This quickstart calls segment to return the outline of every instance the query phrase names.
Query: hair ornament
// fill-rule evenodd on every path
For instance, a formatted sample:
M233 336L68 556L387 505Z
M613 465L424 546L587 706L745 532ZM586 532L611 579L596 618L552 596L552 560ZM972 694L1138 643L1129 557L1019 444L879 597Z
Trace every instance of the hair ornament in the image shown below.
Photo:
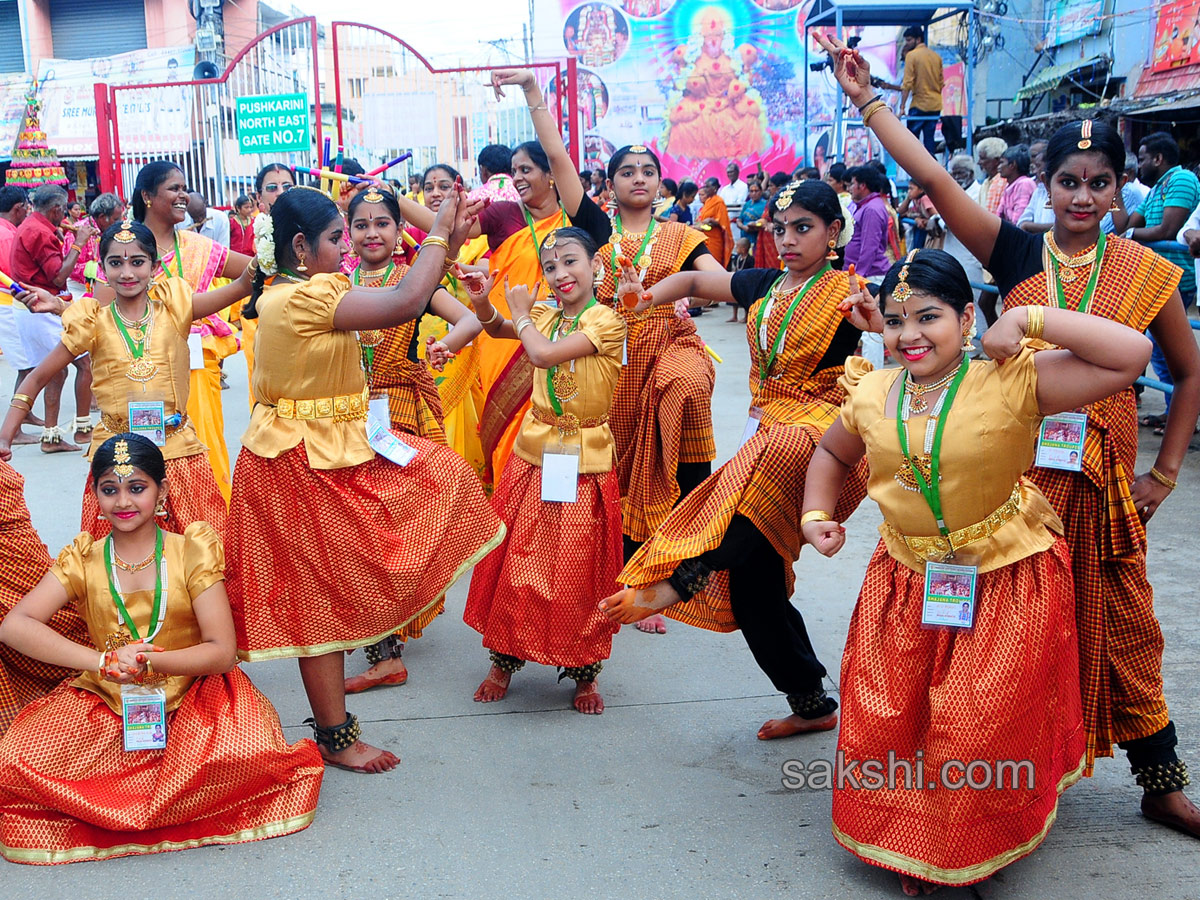
M637 145L630 145L629 151L635 153L644 153L648 151L648 148L644 145L639 144Z
M136 235L132 232L131 228L133 221L133 213L131 207L127 207L126 211L121 223L121 230L116 233L113 239L119 243L124 244L128 244L136 241Z
M913 291L910 285L906 284L909 272L909 266L920 250L912 250L905 259L905 263L898 276L898 282L892 293L894 301L902 304L911 298Z
M123 440L119 440L114 447L114 463L113 472L117 476L118 480L123 482L124 478L132 476L134 470L132 465L127 441Z
M1080 134L1080 139L1077 143L1078 150L1088 150L1092 145L1091 135L1092 137L1093 120L1089 119L1085 119L1080 122L1081 129Z
M557 229L549 234L542 244L542 249L553 249L557 243Z
M269 214L261 213L254 218L253 223L255 257L258 262L258 267L264 276L271 276L277 273L273 220Z
M372 184L363 195L363 201L369 203L376 204L384 202L384 196L377 185Z
M779 211L783 211L790 207L795 190L800 186L801 182L797 180L789 183L779 195L776 203L776 207Z

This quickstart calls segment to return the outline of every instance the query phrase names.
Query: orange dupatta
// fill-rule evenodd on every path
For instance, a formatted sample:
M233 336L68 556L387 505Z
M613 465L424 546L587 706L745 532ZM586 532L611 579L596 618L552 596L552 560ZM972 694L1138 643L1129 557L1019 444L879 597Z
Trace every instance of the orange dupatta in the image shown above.
M726 205L720 197L714 194L705 201L697 217L698 222L711 218L718 221L719 225L713 226L706 233L706 242L710 253L721 263L722 267L728 267L732 251L732 229Z

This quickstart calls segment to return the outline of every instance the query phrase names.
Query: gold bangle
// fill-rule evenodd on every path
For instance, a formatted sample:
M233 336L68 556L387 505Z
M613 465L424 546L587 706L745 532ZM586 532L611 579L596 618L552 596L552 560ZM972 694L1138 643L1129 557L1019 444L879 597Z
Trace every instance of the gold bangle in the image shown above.
M102 681L105 677L107 653L106 651L100 651L99 658L99 663L97 669L98 676Z
M1173 491L1177 486L1177 481L1171 479L1159 471L1156 467L1152 467L1149 474L1155 481Z
M811 522L825 522L832 521L832 517L828 512L821 510L810 510L802 515L800 523L801 527Z
M880 99L869 104L862 111L862 121L864 126L867 126L871 117L881 110L887 108L886 102Z
M528 317L523 317L515 323L516 335L519 339L524 328L532 326L533 324L532 320Z
M481 320L480 325L487 326L493 324L500 316L499 309L493 306L493 315L485 321Z
M1027 313L1027 320L1025 332L1026 338L1033 339L1038 339L1042 338L1045 323L1044 316L1045 311L1043 307L1038 305L1030 305L1026 307Z
M448 240L439 236L433 235L428 235L421 243L422 248L428 245L439 246L443 248L448 254L449 248Z
M32 412L32 405L22 405L15 397L10 403L10 407L25 411L26 412Z
M14 393L12 397L14 401L18 400L22 400L29 404L32 408L33 401L33 397L22 393Z

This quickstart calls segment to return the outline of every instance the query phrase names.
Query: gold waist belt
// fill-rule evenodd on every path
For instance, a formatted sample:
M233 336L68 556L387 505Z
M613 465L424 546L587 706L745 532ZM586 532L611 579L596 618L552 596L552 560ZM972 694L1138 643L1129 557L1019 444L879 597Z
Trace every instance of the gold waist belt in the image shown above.
M907 536L900 533L889 523L885 523L886 527L907 546L917 556L930 561L940 561L946 558L949 554L970 544L988 538L1019 513L1021 486L1019 482L1005 503L980 522L954 531L946 536Z
M295 400L281 397L275 404L276 415L282 419L309 420L331 418L336 422L366 420L368 407L369 392L365 389L359 393L323 398Z
M567 436L577 434L580 428L594 428L604 425L608 420L608 414L597 417L580 418L572 413L565 413L559 417L550 412L534 406L532 412L535 419L540 422L556 427L562 435Z
M121 434L129 431L129 424L126 417L116 416L102 412L100 422L106 430L113 434ZM164 428L164 435L170 435L189 425L189 419L186 413L181 413L181 421L177 424L167 424Z

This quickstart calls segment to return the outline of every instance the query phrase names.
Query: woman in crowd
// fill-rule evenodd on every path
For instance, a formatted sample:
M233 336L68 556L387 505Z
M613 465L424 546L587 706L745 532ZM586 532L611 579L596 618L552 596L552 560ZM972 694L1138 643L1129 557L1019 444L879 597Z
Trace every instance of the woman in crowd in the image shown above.
M786 699L792 714L765 722L757 733L762 740L837 727L837 702L827 695L822 681L826 673L813 648L802 617L789 600L794 588L793 566L803 545L800 524L806 468L819 439L836 417L845 392L837 384L847 357L854 353L861 332L844 317L849 284L855 276L832 270L828 262L842 227L841 205L832 187L818 180L791 183L770 205L773 237L787 270L748 269L738 273L682 272L659 281L639 306L669 304L689 295L720 302L734 301L747 310L747 335L752 362L749 380L752 403L738 454L681 500L627 564L618 579L631 588L600 604L613 621L631 624L659 612L703 628L726 633L739 628L759 665ZM838 505L839 516L848 517L865 495L865 466L858 466ZM626 266L620 296L640 292L636 270Z
M234 628L224 584L224 557L220 536L207 523L192 523L184 534L164 533L155 520L168 492L182 489L168 483L163 456L149 439L123 432L106 440L92 456L91 477L96 502L114 529L103 541L84 533L61 552L50 571L0 622L0 642L40 663L82 674L22 709L0 741L0 855L16 863L53 864L271 838L301 830L313 820L323 773L320 755L309 740L288 746L273 706L236 667ZM86 624L86 635L65 637L53 627L53 618L65 609L77 609Z
M620 370L626 327L612 309L597 302L593 287L600 258L594 241L581 229L570 227L553 230L541 246L543 276L558 305L534 304L536 296L523 286L509 287L507 298L514 320L504 319L487 298L487 283L477 275L472 278L477 315L494 338L521 341L534 368L532 406L525 416L510 459L493 499L509 531L503 544L475 569L463 619L482 634L493 665L474 696L477 702L499 701L506 695L512 675L528 661L561 667L563 676L576 682L573 704L580 713L601 714L605 705L595 683L617 628L597 610L597 600L618 585L621 519L617 481L613 469L613 436L606 421Z
M834 785L833 830L838 842L867 862L898 871L904 892L913 897L939 884L967 885L984 879L1039 846L1056 818L1059 795L1081 776L1086 759L1070 560L1060 521L1043 495L1022 473L1033 463L1042 419L1096 401L1132 383L1149 359L1149 342L1136 332L1116 323L1066 310L1037 307L1009 311L988 331L988 362L969 361L975 313L972 292L962 267L942 250L912 251L889 271L881 285L879 309L885 346L902 368L873 371L863 359L849 359L843 383L848 394L840 418L826 431L808 469L803 516L804 539L828 557L845 545L845 531L834 511L849 472L865 458L870 466L869 494L880 506L885 521L851 621L840 681L843 709L838 749L855 780ZM872 759L910 766L909 777L875 790L861 789ZM1043 338L1065 350L1037 354L1023 343ZM981 768L996 776L996 782L975 790ZM911 775L917 766L943 780L930 787L924 775ZM1002 766L1017 759L1028 766L1020 775ZM875 301L864 292L851 299L869 309Z
M388 771L400 762L394 754L360 742L358 720L345 710L344 651L374 645L433 607L451 584L499 542L504 532L468 465L449 448L415 436L397 437L378 413L370 413L360 343L354 332L398 326L420 315L443 274L445 256L453 258L474 222L468 205L455 196L443 202L418 260L399 284L390 288L357 288L339 271L346 248L344 220L337 206L320 191L304 188L287 192L260 221L255 240L260 272L244 315L258 318L259 361L254 380L256 402L238 461L229 528L229 581L240 656L248 661L296 656L314 717L310 720L326 763L366 774Z
M836 76L850 100L869 114L871 128L897 163L923 184L945 222L993 275L1008 309L1029 305L1076 310L1117 321L1138 331L1149 330L1161 346L1176 382L1163 444L1149 473L1135 475L1137 448L1136 407L1132 390L1123 390L1089 405L1081 470L1036 466L1028 473L1063 519L1075 582L1082 702L1087 738L1086 774L1091 774L1095 756L1110 756L1115 742L1127 751L1136 782L1144 788L1141 810L1148 817L1200 837L1200 812L1181 791L1188 782L1186 765L1176 755L1177 740L1164 697L1161 671L1163 636L1153 610L1153 592L1146 577L1146 523L1173 488L1200 412L1200 357L1176 289L1181 272L1170 263L1136 242L1102 235L1100 222L1113 205L1124 164L1125 148L1118 132L1102 122L1084 120L1059 127L1048 144L1043 169L1055 215L1054 227L1040 236L1024 232L973 202L888 109L876 105L866 60L837 41L820 37L819 42L837 59Z

